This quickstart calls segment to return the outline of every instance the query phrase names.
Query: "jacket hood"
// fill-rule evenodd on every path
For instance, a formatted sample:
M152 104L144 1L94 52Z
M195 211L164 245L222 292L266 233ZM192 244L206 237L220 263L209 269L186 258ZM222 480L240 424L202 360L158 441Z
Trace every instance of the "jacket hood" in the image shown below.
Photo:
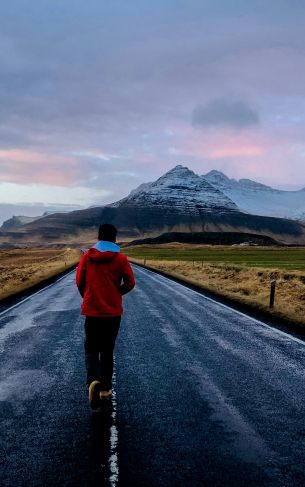
M89 249L89 257L92 261L99 262L104 262L112 260L120 251L120 247L112 242L104 241L101 240L96 243L93 247Z
M95 248L90 248L88 251L90 260L94 261L95 262L104 262L109 261L116 257L118 254L117 252L105 251L102 252L98 250Z

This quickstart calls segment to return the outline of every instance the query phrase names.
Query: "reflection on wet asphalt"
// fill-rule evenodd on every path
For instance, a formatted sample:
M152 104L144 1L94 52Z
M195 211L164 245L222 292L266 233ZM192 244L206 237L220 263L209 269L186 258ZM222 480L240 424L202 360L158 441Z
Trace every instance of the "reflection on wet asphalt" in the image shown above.
M302 342L270 328L248 317L208 299L181 285L141 268L135 268L137 287L125 300L125 312L116 348L116 381L113 401L105 402L103 409L94 413L88 409L83 354L83 317L79 315L80 299L75 288L73 273L0 316L0 331L1 483L1 487L38 486L182 486L270 486L299 486L305 484L304 452L305 446L305 348Z

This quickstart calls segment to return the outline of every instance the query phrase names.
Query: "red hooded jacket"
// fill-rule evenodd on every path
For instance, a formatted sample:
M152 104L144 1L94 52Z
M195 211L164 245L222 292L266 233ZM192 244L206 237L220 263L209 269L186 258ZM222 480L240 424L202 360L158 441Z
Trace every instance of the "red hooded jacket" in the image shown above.
M84 253L79 263L76 274L76 283L80 293L83 298L82 309L82 315L97 317L108 317L119 316L123 314L122 301L122 296L130 291L135 285L135 281L133 272L126 256L120 252L104 251L97 250L96 248L91 248Z

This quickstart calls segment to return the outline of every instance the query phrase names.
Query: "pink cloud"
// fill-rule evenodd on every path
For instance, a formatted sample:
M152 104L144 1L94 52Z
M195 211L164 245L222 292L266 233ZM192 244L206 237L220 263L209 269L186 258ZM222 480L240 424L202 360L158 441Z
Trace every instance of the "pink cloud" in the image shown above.
M10 150L0 150L0 172L1 180L7 182L13 182L23 184L37 183L58 186L71 186L74 182L82 177L81 165L71 157L28 150L14 149Z
M252 178L267 184L273 185L293 183L301 177L301 186L303 181L305 145L300 142L293 131L295 139L284 134L281 127L259 127L254 130L241 132L223 129L195 130L186 123L178 122L168 124L167 129L171 131L171 136L166 146L161 147L153 164L153 170L161 173L179 163L188 166L196 172L202 175L212 169L217 169L224 172L230 177L239 178Z
M252 134L250 135L244 135L229 133L215 134L207 133L200 136L196 135L189 140L185 140L183 144L183 151L187 154L197 157L216 159L225 159L251 157L262 157L266 152L269 146L274 144L273 143L272 139L265 136Z
M239 144L235 145L231 144L217 149L212 149L209 154L209 157L214 158L221 158L242 157L261 156L264 152L263 147L256 145L241 145Z

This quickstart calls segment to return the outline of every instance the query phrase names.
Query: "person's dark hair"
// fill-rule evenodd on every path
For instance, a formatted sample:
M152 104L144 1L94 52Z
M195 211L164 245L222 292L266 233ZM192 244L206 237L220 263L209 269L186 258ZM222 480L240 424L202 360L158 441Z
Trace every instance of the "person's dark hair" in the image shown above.
M106 224L99 225L98 238L98 240L104 240L112 242L115 242L116 240L117 231L116 227L111 224L105 223Z

